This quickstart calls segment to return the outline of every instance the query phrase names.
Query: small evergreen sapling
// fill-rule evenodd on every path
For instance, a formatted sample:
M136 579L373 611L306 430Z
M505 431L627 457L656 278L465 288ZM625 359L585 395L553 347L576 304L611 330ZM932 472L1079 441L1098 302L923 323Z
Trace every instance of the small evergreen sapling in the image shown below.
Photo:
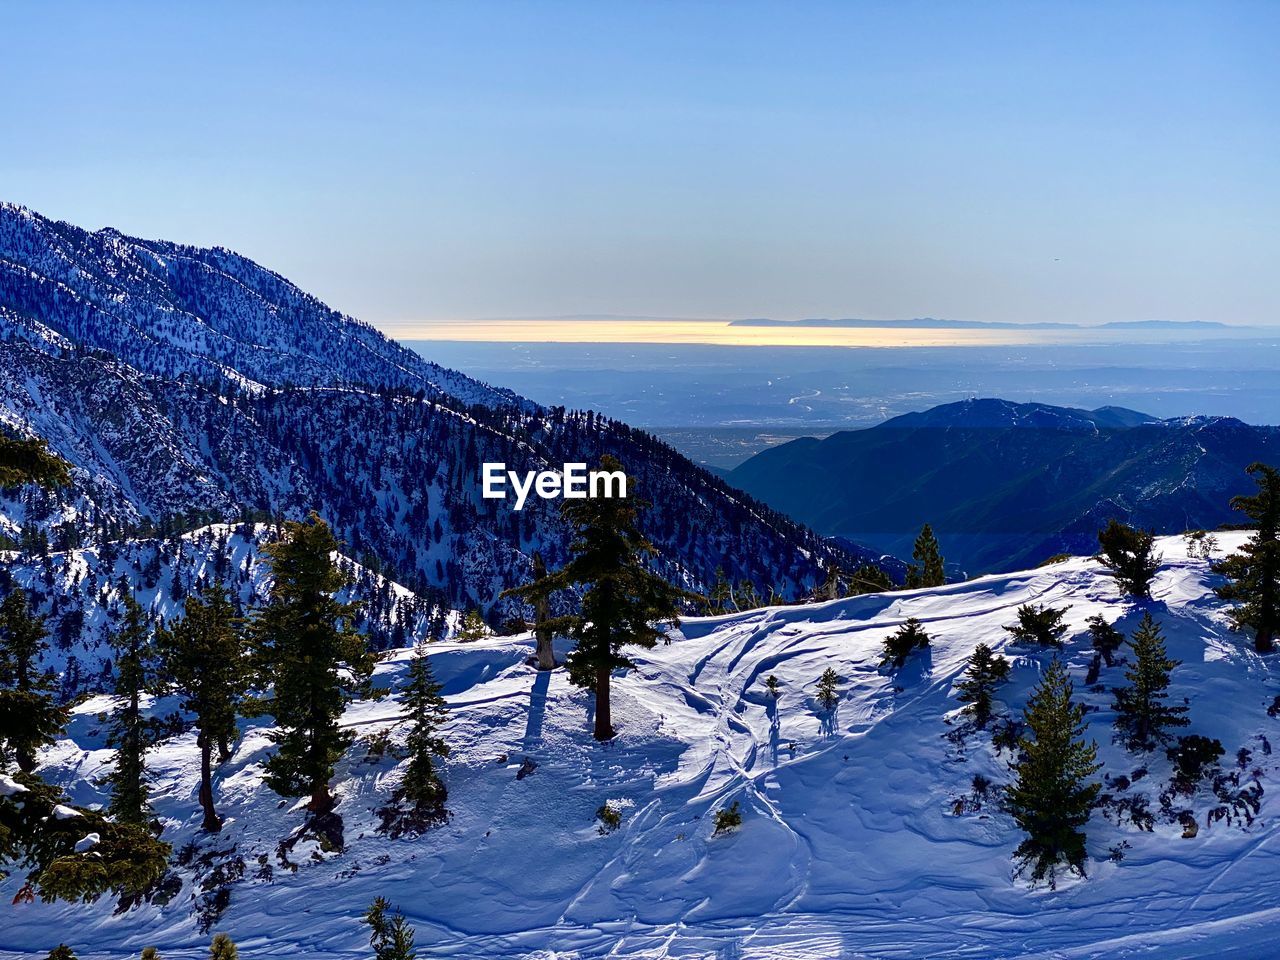
M453 639L459 642L470 643L485 639L492 635L491 630L478 609L471 609L464 616Z
M1214 534L1204 530L1192 530L1184 533L1184 540L1188 555L1191 559L1211 560L1218 547L1218 539Z
M78 960L72 948L64 944L60 944L47 955L46 960Z
M1138 530L1120 522L1113 518L1099 534L1100 553L1098 559L1113 572L1114 578L1125 593L1138 598L1149 598L1151 585L1162 558L1153 554L1154 536L1151 532Z
M370 928L370 945L374 951L374 960L415 960L417 954L414 948L414 932L398 909L389 915L392 906L384 897L378 897L372 902L363 919Z
M909 565L905 584L908 589L942 586L946 584L945 566L936 537L930 525L925 523L913 546L913 563Z
M1100 655L1109 667L1114 665L1114 655L1125 640L1124 635L1111 624L1107 622L1102 615L1098 614L1090 617L1086 620L1091 640L1091 645L1095 652Z
M1016 779L1007 791L1007 806L1014 819L1027 836L1014 853L1019 874L1030 868L1032 883L1046 879L1053 888L1057 868L1062 864L1083 876L1086 853L1084 830L1101 786L1089 780L1099 769L1096 744L1084 743L1084 705L1072 703L1072 685L1065 667L1055 656L1023 713L1030 736L1019 739L1022 754L1013 767Z
M1253 631L1255 648L1258 653L1269 653L1275 649L1275 638L1280 629L1280 470L1255 462L1248 469L1258 488L1256 495L1235 497L1231 502L1232 508L1245 514L1257 529L1238 552L1215 564L1213 570L1227 578L1228 583L1217 589L1220 599L1239 602L1230 613L1236 629Z
M238 948L229 935L225 933L218 933L211 939L209 960L239 960Z
M918 620L910 617L894 633L889 635L883 642L881 666L891 666L897 669L901 669L910 655L917 650L928 648L931 639Z
M622 820L621 810L607 802L598 808L595 815L600 822L598 833L603 836L615 831L620 827Z
M742 822L742 815L739 808L739 802L735 800L730 807L717 810L713 816L714 830L713 835L718 835L729 832L741 826Z
M1063 621L1069 608L1052 608L1045 605L1037 606L1030 604L1024 604L1017 609L1018 623L1004 627L1015 643L1061 648L1068 628Z
M1007 680L1010 670L1008 659L994 653L988 645L980 642L971 656L963 679L957 683L958 699L967 704L965 712L970 714L979 728L985 727L992 715L994 693L998 686Z
M1149 750L1170 738L1169 728L1188 726L1187 706L1171 706L1166 703L1171 672L1180 663L1167 657L1161 629L1149 613L1145 613L1131 641L1135 659L1125 672L1128 684L1115 690L1115 723L1129 749Z
M839 695L836 688L842 679L833 668L827 667L821 675L818 681L816 698L821 708L828 711L832 710L839 702Z
M770 674L765 681L766 690L771 697L776 701L780 694L780 683L778 679L775 675Z
M437 770L437 762L450 754L450 748L439 732L447 718L447 705L441 693L441 686L434 678L425 646L420 644L410 662L405 685L399 693L410 728L406 742L409 758L403 781L393 796L393 805L382 811L384 830L396 837L406 831L420 831L445 821L449 817L446 809L447 789Z

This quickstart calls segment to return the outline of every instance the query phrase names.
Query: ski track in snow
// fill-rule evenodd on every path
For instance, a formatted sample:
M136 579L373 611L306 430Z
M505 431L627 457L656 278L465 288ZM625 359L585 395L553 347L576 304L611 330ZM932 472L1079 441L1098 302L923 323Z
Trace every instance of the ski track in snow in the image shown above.
M1155 799L1170 775L1163 751L1133 756L1111 741L1111 687L1122 682L1122 666L1103 668L1100 692L1082 685L1090 657L1085 618L1101 612L1130 633L1141 613L1094 560L1083 559L943 587L687 620L669 644L635 654L637 669L615 679L616 741L600 746L590 740L590 699L558 672L540 675L524 662L533 642L527 636L431 646L433 665L451 701L450 823L422 837L392 841L375 834L376 814L401 775L396 758L370 759L359 742L343 759L337 780L348 849L256 881L257 858L302 823L297 802L276 797L258 780L269 745L265 720L243 721L244 737L215 784L227 827L219 837L200 840L194 734L168 739L150 754L157 810L176 849L196 839L204 850L237 848L247 868L215 930L231 932L246 958L368 957L365 928L356 921L373 896L387 896L415 925L422 956L469 958L915 958L1270 957L1280 918L1273 892L1280 877L1274 765L1260 738L1280 728L1265 712L1276 691L1274 669L1229 630L1206 563L1188 558L1180 538L1165 538L1152 609L1177 660L1172 695L1191 697L1191 731L1223 740L1225 771L1243 746L1262 773L1262 810L1251 827L1205 822L1215 798L1205 788L1188 802L1201 826L1197 837L1183 840L1179 824L1158 822L1152 834L1095 814L1089 826L1089 876L1034 890L1012 876L1011 854L1021 834L993 804L957 816L952 808L978 774L1006 783L1008 755L995 756L987 733L947 740L958 719L953 686L975 644L986 641L1014 661L1013 680L1000 691L1001 712L1019 712L1050 654L1008 646L1005 630L1022 602L1070 605L1067 660L1108 774L1151 771L1127 790ZM183 871L184 888L168 907L145 906L113 917L112 905L9 905L20 879L0 884L0 958L39 956L64 940L85 960L135 956L149 943L174 960L207 956L207 941L191 917L192 874ZM43 770L81 804L106 801L97 781L109 759L96 716L107 704L98 697L78 707L66 739L45 753ZM934 642L895 676L876 665L882 638L913 615L924 623ZM363 735L397 727L398 706L386 699L353 704L343 722ZM814 708L814 685L827 665L842 675L840 704L829 718ZM712 813L737 800L744 814L741 830L713 838ZM622 827L602 837L594 813L607 800L622 808ZM409 658L399 650L378 667L378 683L395 684ZM1107 851L1121 840L1130 844L1121 863L1110 862ZM770 673L782 682L777 704L763 690ZM538 769L518 782L515 769L527 755ZM1222 551L1240 544L1243 534L1222 534Z

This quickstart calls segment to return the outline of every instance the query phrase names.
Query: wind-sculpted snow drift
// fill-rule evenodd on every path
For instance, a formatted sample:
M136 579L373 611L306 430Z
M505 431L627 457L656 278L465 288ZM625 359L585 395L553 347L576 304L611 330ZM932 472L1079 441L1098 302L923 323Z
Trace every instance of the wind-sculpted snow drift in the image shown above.
M143 905L113 917L113 906L8 905L19 879L0 885L0 956L27 957L65 940L84 958L125 958L154 943L166 958L200 958L209 939L196 925L219 863L231 899L213 928L231 932L245 957L366 957L369 949L357 915L377 895L394 901L416 926L423 955L469 958L602 956L736 958L1273 956L1280 843L1275 823L1279 758L1270 753L1280 722L1267 714L1275 692L1274 667L1230 629L1206 560L1189 558L1180 538L1165 538L1151 603L1127 601L1101 565L1085 558L949 586L687 621L668 644L636 655L637 668L615 681L614 718L621 736L606 746L590 740L589 696L569 685L563 672L538 673L526 664L533 642L526 636L429 647L450 704L448 780L452 820L420 838L391 841L375 833L377 813L401 775L394 753L370 748L384 732L400 738L395 699L356 703L344 720L364 736L341 763L336 788L349 846L341 855L296 847L284 864L276 850L303 815L261 785L261 764L270 749L265 721L244 721L244 737L216 783L227 826L218 837L200 838L194 732L168 738L150 757L158 814L176 851L195 842L178 874L183 886L166 906ZM974 776L1007 784L1009 753L994 751L989 732L966 730L954 689L968 655L983 641L1014 661L1012 680L999 694L998 713L1017 715L1051 655L1009 646L1004 628L1027 602L1069 607L1066 660L1104 763L1104 802L1088 823L1088 876L1033 890L1012 876L1011 854L1021 836L992 793L974 793ZM1103 667L1098 687L1083 683L1091 657L1084 620L1099 613L1130 631L1145 608L1162 623L1174 659L1172 696L1190 698L1191 731L1223 741L1223 786L1160 804L1171 775L1163 751L1133 755L1112 741L1110 688L1122 682L1122 666ZM97 783L109 759L99 718L105 699L79 704L67 737L43 757L46 776L66 784L78 804L106 801ZM877 668L880 643L908 616L922 620L934 643L896 675ZM830 665L843 677L838 708L826 715L813 702L815 679ZM744 817L740 830L713 837L712 814L737 800ZM394 687L406 666L408 650L383 661L376 680ZM601 834L595 813L606 801L622 812L618 830ZM1233 790L1259 795L1257 813L1223 799ZM1220 554L1240 545L1244 534L1223 534ZM776 704L764 690L771 673L782 683ZM1198 828L1184 840L1183 810ZM1153 822L1141 829L1143 797ZM525 757L537 768L517 780Z

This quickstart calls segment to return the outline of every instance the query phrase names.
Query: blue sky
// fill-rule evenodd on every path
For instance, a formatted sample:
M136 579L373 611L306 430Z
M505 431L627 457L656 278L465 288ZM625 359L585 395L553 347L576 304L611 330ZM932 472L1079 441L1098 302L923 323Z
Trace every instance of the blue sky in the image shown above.
M1240 323L1280 322L1280 107L1280 3L500 3L333 5L8 4L0 12L0 196L83 225L237 248L343 309L382 325L418 320L551 315L944 317L999 320L1209 319Z

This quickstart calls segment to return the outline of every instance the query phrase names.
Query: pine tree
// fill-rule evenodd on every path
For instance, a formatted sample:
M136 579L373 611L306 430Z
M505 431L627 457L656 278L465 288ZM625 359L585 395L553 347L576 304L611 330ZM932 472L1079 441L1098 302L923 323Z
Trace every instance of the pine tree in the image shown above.
M182 698L181 709L195 715L198 746L201 752L201 780L199 798L203 811L202 830L215 833L221 829L221 819L215 810L212 782L212 752L215 744L229 744L234 741L237 731L236 721L240 703L250 683L250 666L247 646L240 623L222 585L217 584L186 600L183 618L157 633L157 646L169 681Z
M1007 806L1017 824L1028 836L1014 852L1021 872L1030 867L1033 883L1047 878L1052 888L1057 867L1062 863L1083 876L1086 854L1084 830L1101 786L1089 780L1099 769L1096 744L1084 742L1084 706L1072 703L1072 684L1062 662L1055 657L1025 709L1024 719L1031 736L1020 739L1021 756L1014 766L1016 782L1007 789Z
M464 616L453 639L457 641L466 643L477 642L490 636L492 632L479 611L471 608Z
M391 905L385 898L379 897L372 902L363 920L371 928L370 945L374 951L374 960L415 960L414 939L413 929L398 910L388 917Z
M1150 598L1150 587L1158 568L1161 558L1153 554L1154 536L1151 532L1137 530L1112 518L1098 536L1100 547L1099 561L1112 571L1115 579L1125 593L1140 598Z
M56 684L53 675L38 670L39 655L47 648L44 618L31 615L24 589L15 586L0 605L0 696L0 761L12 757L23 772L35 770L37 752L42 747L56 741L67 721L69 711L58 703L55 696Z
M941 586L946 584L945 566L938 542L930 525L925 523L915 542L913 550L913 564L909 565L906 584L909 589Z
M210 946L210 960L238 960L239 956L237 947L229 935L225 933L216 933L212 939Z
M403 781L394 798L397 803L407 803L412 806L407 816L395 817L396 811L387 811L387 820L396 819L395 826L388 826L394 834L407 827L421 829L447 819L445 806L447 790L436 768L437 760L449 756L450 748L439 732L447 718L447 705L441 694L441 686L434 678L425 645L419 644L408 668L406 682L399 695L410 727L406 742L409 758Z
M357 605L337 601L335 594L349 582L332 558L339 546L328 525L313 512L307 522L286 522L284 538L264 547L273 574L269 603L256 612L251 631L262 682L273 684L273 693L265 705L279 728L271 735L279 750L266 762L266 784L283 796L309 796L308 809L318 817L330 813L334 804L329 785L335 763L354 737L338 726L345 704L368 690L375 659L352 626Z
M713 614L723 614L727 612L732 591L722 566L718 566L715 572L715 580L708 598L708 613Z
M1102 615L1098 614L1090 617L1086 621L1090 634L1092 648L1104 659L1107 666L1114 666L1114 654L1124 642L1124 635L1112 625L1108 623Z
M993 699L996 688L1008 678L1010 667L1008 659L994 653L986 643L979 643L969 660L964 679L957 683L958 699L967 705L965 711L973 716L978 728L985 727L992 715Z
M1239 602L1230 614L1237 628L1253 630L1256 651L1267 654L1275 649L1275 638L1280 629L1280 470L1255 462L1248 469L1258 487L1258 492L1251 496L1236 496L1231 502L1232 508L1247 515L1256 527L1256 531L1238 552L1215 564L1213 569L1228 579L1228 583L1216 591L1221 599Z
M1045 647L1062 647L1063 637L1067 631L1067 625L1063 622L1068 608L1055 608L1025 604L1017 609L1018 623L1004 628L1016 643L1033 644Z
M1116 726L1131 749L1149 750L1170 738L1168 728L1188 726L1187 707L1166 705L1171 671L1180 663L1167 657L1161 629L1149 613L1145 613L1131 641L1135 660L1124 673L1129 685L1115 689Z
M886 592L894 590L894 583L883 569L873 564L865 563L858 566L849 577L849 586L851 594L857 595Z
M47 955L46 960L78 960L72 948L64 944L60 944Z
M835 564L831 564L827 570L827 577L821 589L822 598L827 601L838 600L840 594L839 585L839 571Z
M610 706L610 679L613 671L635 666L621 651L629 645L650 649L664 636L659 624L678 624L680 601L689 597L649 570L644 561L657 552L637 527L638 498L598 498L566 499L561 511L575 534L570 547L571 557L564 567L547 577L548 585L558 590L583 587L579 612L551 621L551 628L565 632L577 644L566 660L570 682L595 691L594 737L600 741L614 737ZM621 471L621 465L610 455L601 458L600 471ZM527 586L508 591L508 595L528 597L535 589Z
M530 600L534 609L537 665L539 670L553 670L556 666L553 643L554 632L547 625L551 618L549 592L531 593ZM532 564L533 584L545 584L547 577L547 568L540 552L534 552Z
M929 636L917 619L909 618L892 634L884 639L881 666L892 666L899 669L905 665L907 659L914 651L927 648L930 642Z
M821 675L817 684L817 700L822 709L830 711L839 703L839 697L837 687L842 679L833 668L827 667Z
M141 697L155 688L155 667L149 643L152 628L145 612L135 599L129 586L122 578L120 587L123 615L120 626L109 638L115 654L115 708L109 724L108 744L116 748L115 765L107 780L113 790L108 810L120 822L138 825L146 824L151 814L148 795L145 753L153 745L152 726L142 714Z
M770 674L765 681L766 690L772 698L776 701L780 694L780 683L778 679L775 675Z

